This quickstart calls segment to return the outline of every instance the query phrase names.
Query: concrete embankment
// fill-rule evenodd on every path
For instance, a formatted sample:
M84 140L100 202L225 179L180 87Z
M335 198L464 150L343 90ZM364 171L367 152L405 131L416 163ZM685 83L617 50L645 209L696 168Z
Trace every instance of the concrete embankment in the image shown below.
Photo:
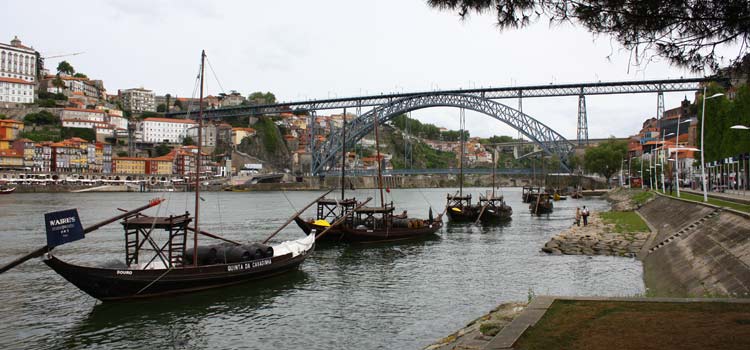
M699 203L684 201L663 196L660 196L638 210L656 233L646 246L640 257L643 261L644 279L650 295L667 296L725 296L750 297L750 215Z

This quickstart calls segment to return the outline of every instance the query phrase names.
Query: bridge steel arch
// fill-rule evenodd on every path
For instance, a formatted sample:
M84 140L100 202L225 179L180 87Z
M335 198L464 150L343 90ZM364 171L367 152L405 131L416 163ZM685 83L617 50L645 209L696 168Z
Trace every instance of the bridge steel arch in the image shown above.
M428 94L409 96L381 105L367 112L355 119L347 123L346 142L347 149L352 149L353 145L373 130L374 119L376 114L380 125L401 114L415 110L433 107L452 107L468 109L487 115L512 127L520 132L543 149L545 153L559 156L565 169L570 171L566 161L575 146L561 135L537 120L522 112L490 99L468 94L443 93L441 94ZM326 167L333 168L337 159L336 154L341 151L341 130L331 133L326 141L319 145L313 147L311 151L314 156L311 168L313 174L320 174Z

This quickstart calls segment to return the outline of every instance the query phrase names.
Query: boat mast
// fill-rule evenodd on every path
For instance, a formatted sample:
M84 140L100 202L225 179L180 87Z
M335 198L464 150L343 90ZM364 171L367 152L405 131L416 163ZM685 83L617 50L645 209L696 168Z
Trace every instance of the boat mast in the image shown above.
M346 108L343 108L343 115L342 138L342 155L341 178L341 200L344 201L345 197L345 174L346 152Z
M377 168L378 172L378 186L380 194L380 200L381 206L385 207L384 203L383 188L382 184L381 157L379 149L378 125L378 114L376 110L373 112L374 116L375 140L376 150L377 164L378 164Z
M493 150L492 159L492 199L496 198L495 197L495 191L496 171L496 156L497 150L495 149Z
M201 56L200 77L199 113L198 116L198 137L197 146L198 144L195 166L196 164L195 179L195 212L194 223L195 227L194 234L194 242L193 265L198 267L198 243L199 225L200 185L200 178L201 156L202 147L203 105L202 106L203 98L204 72L205 50L202 50Z
M464 149L464 110L462 107L460 110L460 157L459 172L460 170L459 177L459 197L463 197L463 171Z

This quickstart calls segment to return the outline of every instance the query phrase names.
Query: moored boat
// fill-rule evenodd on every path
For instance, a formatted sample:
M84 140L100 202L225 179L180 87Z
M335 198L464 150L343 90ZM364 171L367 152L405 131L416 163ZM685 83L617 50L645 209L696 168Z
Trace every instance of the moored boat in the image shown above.
M315 248L314 235L269 246L267 242L290 222L291 218L261 243L244 244L203 231L199 228L200 180L203 113L203 79L205 52L201 52L201 59L197 151L195 158L194 186L195 192L195 216L191 217L189 213L164 217L152 217L141 214L144 210L161 204L163 199L152 200L148 205L138 208L83 229L76 209L46 214L45 221L47 228L47 245L0 268L0 274L34 257L44 256L44 263L81 290L102 301L112 301L162 296L216 288L274 276L297 268ZM121 219L125 237L125 261L100 267L78 265L66 262L54 255L52 251L56 246L84 238L87 233ZM211 245L199 244L198 236L211 238L224 242ZM188 231L192 232L192 248L188 249Z

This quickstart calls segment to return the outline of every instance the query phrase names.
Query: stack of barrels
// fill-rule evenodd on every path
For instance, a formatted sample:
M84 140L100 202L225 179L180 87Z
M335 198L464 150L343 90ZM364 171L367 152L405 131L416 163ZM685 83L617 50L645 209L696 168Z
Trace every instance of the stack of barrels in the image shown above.
M424 220L418 219L398 219L394 218L393 221L393 227L402 228L406 228L413 229L422 228L427 226Z
M198 247L198 265L208 265L232 263L237 263L273 257L274 252L272 247L260 243L256 243L240 245L236 245L229 243L223 243L214 245ZM191 264L193 260L193 255L194 249L190 248L185 251L184 257L183 261L187 264Z

